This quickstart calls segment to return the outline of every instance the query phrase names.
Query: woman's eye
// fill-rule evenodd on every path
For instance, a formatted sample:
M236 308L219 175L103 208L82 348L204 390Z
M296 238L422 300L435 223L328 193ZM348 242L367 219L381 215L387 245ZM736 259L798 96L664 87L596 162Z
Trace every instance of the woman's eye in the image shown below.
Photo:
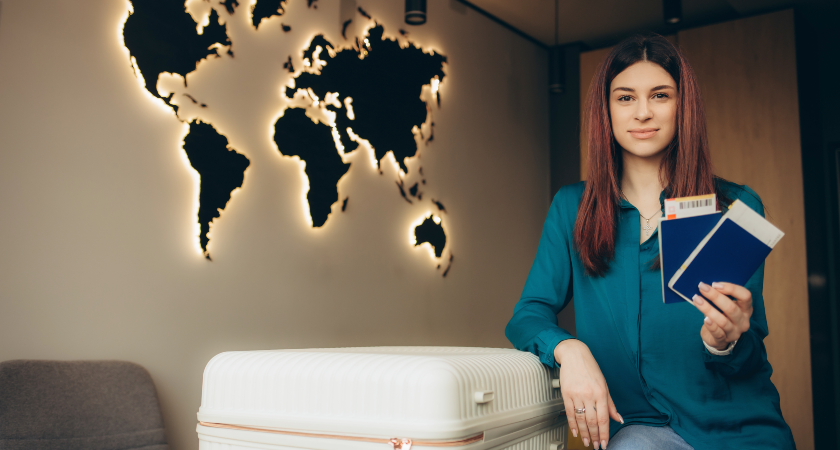
M668 94L664 93L656 93L658 94L654 94L654 98L659 99L667 98L669 97Z
M625 101L629 101L633 99L629 96L622 96L618 98L618 101L622 102Z

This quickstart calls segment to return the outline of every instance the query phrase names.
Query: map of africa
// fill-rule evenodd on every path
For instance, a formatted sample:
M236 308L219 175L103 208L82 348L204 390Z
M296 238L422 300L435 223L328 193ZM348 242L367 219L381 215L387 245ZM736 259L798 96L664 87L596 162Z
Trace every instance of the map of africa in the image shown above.
M405 159L416 157L418 151L417 134L426 142L433 140L433 133L423 136L423 125L430 121L430 99L420 97L425 85L434 89L434 101L440 106L438 87L445 77L446 56L387 38L384 27L359 6L355 18L344 21L341 35L353 45L336 45L319 33L301 51L304 67L296 72L290 55L284 66L292 78L281 92L290 102L271 130L277 151L285 157L297 157L302 161L309 188L306 197L312 227L325 226L336 203L345 211L349 199L339 197L338 182L352 167L341 156L358 150L360 140L366 140L372 149L377 167L390 152L399 166L401 177L395 181L395 193L409 203L422 202L425 177L419 166L419 181L408 187L402 177L410 171ZM211 11L201 27L188 8L188 1L166 0L130 0L131 8L123 27L123 38L134 68L150 94L170 107L178 118L179 107L173 100L173 94L162 95L156 86L162 74L178 74L185 80L206 58L235 58L234 46L222 17L231 17L241 8L238 0L193 0L206 2ZM219 133L212 123L194 118L182 143L183 150L200 179L198 206L199 243L204 256L209 260L210 227L230 201L232 192L243 185L245 171L252 164L247 157L231 147L227 137ZM440 201L426 197L438 214L427 215L412 231L415 245L430 244L435 258L441 259L447 240L442 221L446 209ZM256 0L248 12L251 26L258 31L270 18L283 16L290 1L306 2L307 8L318 9L317 0ZM294 100L304 99L335 115L331 123L311 118L305 106ZM364 35L350 40L344 33L353 20L373 22ZM294 33L293 24L280 23L284 33ZM450 252L443 276L448 273L453 258ZM195 105L208 106L185 93Z

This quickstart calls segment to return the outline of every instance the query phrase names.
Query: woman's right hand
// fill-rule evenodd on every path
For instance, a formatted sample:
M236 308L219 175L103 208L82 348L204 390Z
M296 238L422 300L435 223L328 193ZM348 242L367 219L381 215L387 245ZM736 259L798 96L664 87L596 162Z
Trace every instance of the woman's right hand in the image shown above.
M623 420L617 411L611 397L604 377L588 346L576 339L567 339L557 345L554 351L555 359L560 366L559 378L561 391L570 428L575 438L580 435L586 447L591 440L596 450L600 447L606 448L609 437L609 417L623 424ZM574 411L585 407L585 413L578 414Z

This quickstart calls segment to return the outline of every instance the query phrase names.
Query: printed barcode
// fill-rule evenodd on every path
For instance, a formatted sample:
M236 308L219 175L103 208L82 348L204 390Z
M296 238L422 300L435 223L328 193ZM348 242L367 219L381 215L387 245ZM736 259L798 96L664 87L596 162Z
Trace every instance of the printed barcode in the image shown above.
M701 199L703 200L698 200L679 202L679 209L687 209L701 207L705 207L712 206L712 199Z

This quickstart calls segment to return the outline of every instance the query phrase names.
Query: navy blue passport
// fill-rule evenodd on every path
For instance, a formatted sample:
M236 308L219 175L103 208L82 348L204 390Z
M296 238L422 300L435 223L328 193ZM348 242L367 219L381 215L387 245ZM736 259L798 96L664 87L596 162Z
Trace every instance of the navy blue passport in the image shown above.
M659 241L663 299L664 303L679 303L686 300L667 286L668 282L695 249L716 225L721 217L720 211L711 214L675 219L663 220L659 222Z
M757 270L779 240L785 234L739 200L736 200L727 212L707 236L699 244L671 278L668 285L673 291L689 302L694 295L700 295L698 283L727 282L743 286Z

